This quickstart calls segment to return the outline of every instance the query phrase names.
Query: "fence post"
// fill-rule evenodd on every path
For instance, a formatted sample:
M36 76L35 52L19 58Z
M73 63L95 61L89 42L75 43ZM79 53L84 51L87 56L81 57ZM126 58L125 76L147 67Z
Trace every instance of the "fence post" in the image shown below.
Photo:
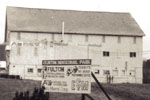
M81 100L85 100L85 94L82 94L82 96Z
M112 100L111 99L107 93L102 86L93 73L92 71L91 74L94 79L98 85L99 87L103 92L108 99L108 100Z

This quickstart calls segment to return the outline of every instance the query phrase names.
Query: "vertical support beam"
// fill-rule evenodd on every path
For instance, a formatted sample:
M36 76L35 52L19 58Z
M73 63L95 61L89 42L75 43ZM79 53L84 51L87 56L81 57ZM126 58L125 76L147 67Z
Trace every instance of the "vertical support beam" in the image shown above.
M85 94L82 94L81 100L85 100Z
M108 99L108 100L112 100L111 99L107 93L102 86L93 73L92 71L91 74L94 79L98 85L99 87L103 92Z
M50 96L49 92L46 92L46 99L49 100Z
M86 95L90 100L94 100L90 95L86 94Z

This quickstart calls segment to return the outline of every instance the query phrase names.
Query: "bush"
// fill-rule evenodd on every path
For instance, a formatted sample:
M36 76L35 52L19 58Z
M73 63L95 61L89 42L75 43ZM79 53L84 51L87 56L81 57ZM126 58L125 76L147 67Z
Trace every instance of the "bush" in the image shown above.
M43 87L39 89L35 88L34 91L30 97L29 92L30 91L23 92L25 93L22 92L18 93L17 91L15 94L15 98L14 96L13 100L49 100L49 93L44 93L44 87Z
M7 78L16 79L20 79L20 76L18 75L12 75L4 74L0 74L0 77L3 78Z
M7 74L0 74L0 77L3 78L8 78L9 75Z

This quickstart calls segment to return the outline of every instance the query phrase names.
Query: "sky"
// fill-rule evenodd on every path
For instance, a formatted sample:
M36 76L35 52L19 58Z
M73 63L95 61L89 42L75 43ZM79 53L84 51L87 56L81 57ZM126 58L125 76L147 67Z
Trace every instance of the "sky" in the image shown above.
M22 7L39 8L58 9L69 10L73 10L90 11L95 11L114 12L129 12L139 25L143 31L144 31L145 35L143 39L143 57L146 58L150 58L150 19L150 0L0 0L0 43L3 43L4 39L5 22L5 18L6 6L13 6Z

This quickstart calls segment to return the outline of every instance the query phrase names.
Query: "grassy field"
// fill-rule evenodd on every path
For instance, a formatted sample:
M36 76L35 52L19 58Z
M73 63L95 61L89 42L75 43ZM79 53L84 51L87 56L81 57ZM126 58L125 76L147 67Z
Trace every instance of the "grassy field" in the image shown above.
M150 84L142 84L144 85L136 84L102 84L105 89L108 93L112 99L113 100L150 100ZM37 87L37 88L40 87L40 82L36 81L26 80L20 80L8 79L4 79L0 78L0 100L12 100L12 99L14 96L16 91L24 92L25 91L29 90L31 95L31 92L32 94L34 88ZM81 100L81 94L74 94L56 93L50 93L50 100ZM96 100L107 100L107 99L103 93L98 87L96 84L92 84L92 93L89 95L91 96ZM88 99L86 98L86 100L90 100Z

